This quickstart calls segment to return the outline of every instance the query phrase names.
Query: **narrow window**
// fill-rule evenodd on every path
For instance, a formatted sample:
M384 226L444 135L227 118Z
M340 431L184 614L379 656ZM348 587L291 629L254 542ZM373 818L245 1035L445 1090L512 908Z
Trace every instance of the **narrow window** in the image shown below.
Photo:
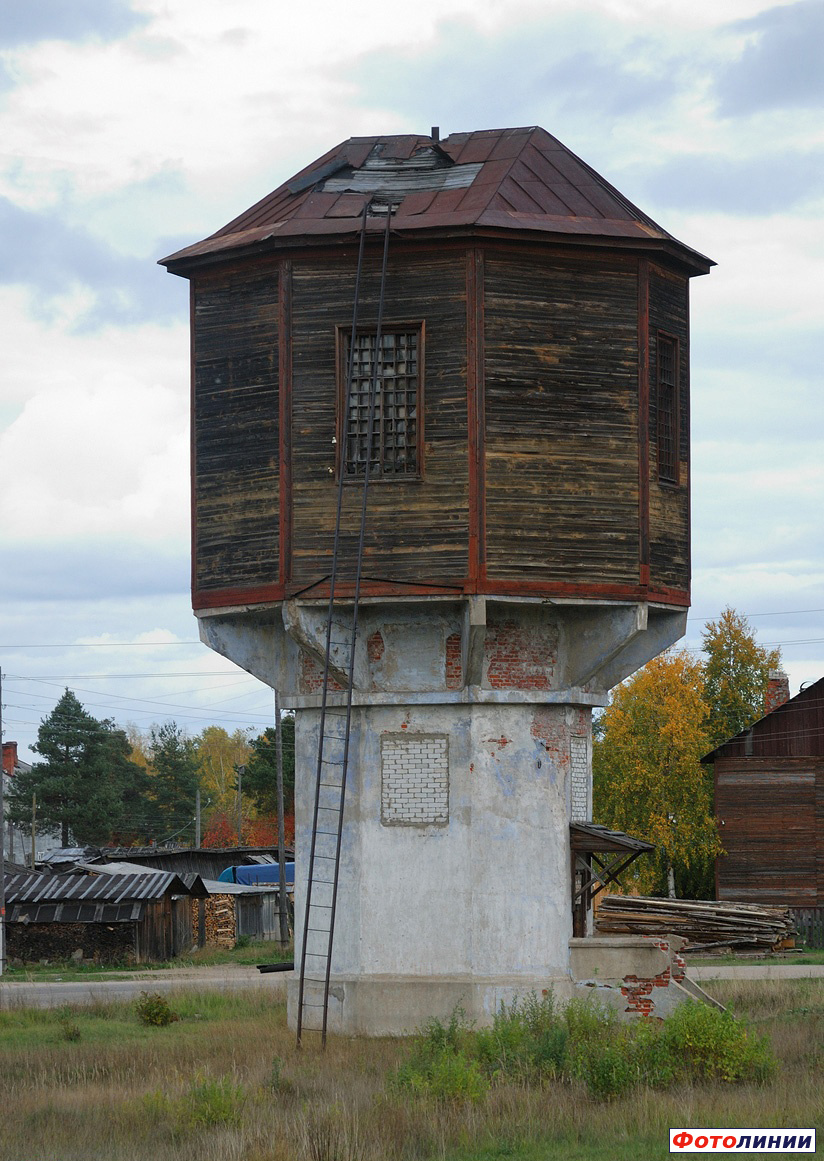
M364 475L368 456L370 463L370 477L388 479L415 476L420 473L422 326L418 325L382 332L378 351L376 332L364 330L356 334L351 386L347 396L345 379L348 368L351 336L340 329L340 367L342 412L341 466L345 477L356 478ZM377 361L375 413L371 451L367 448L370 392Z
M657 340L657 457L659 482L678 483L679 447L678 394L678 343L675 339L659 334Z

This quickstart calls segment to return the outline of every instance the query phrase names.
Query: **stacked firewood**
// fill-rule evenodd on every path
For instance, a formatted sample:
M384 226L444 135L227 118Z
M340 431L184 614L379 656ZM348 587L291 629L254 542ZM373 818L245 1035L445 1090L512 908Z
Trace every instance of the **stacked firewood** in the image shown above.
M234 947L236 942L236 917L234 895L211 895L203 900L205 912L205 942L207 946L230 948ZM192 899L192 913L193 931L197 936L198 928L198 899Z
M692 951L729 947L768 950L791 945L796 930L790 909L743 903L677 900L637 896L606 895L603 899L598 910L595 924L597 935L636 934L658 936L677 934L688 941L687 948Z

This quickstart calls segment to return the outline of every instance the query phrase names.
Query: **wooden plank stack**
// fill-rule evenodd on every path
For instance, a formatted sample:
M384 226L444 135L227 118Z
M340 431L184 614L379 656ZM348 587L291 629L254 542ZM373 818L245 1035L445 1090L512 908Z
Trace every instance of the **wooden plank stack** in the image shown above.
M600 905L595 922L596 933L600 935L632 934L662 936L670 934L678 935L688 940L687 949L693 951L727 947L758 950L771 950L790 943L795 932L794 920L790 909L743 903L677 900L638 896L605 895Z

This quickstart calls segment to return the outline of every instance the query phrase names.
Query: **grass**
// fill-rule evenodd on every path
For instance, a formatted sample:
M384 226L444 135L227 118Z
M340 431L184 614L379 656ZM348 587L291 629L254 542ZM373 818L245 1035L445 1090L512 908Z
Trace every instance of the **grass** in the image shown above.
M214 948L204 948L167 962L132 964L78 964L72 961L54 962L47 965L39 964L29 964L22 966L7 966L3 974L9 981L46 982L58 980L70 982L105 976L181 968L186 969L201 966L231 965L252 966L262 963L286 962L293 958L293 947L290 943L285 949L278 941L251 941L230 949Z
M437 1101L393 1088L388 1080L409 1060L410 1044L402 1040L331 1040L325 1055L310 1041L298 1052L283 1009L265 990L176 993L169 1001L180 1019L162 1028L141 1025L134 1004L104 1004L60 1010L0 1011L0 1090L4 1095L4 1115L0 1120L0 1161L36 1155L39 1161L396 1161L661 1161L668 1156L667 1129L671 1126L822 1126L821 1071L824 1061L824 980L788 981L713 981L711 992L768 1036L781 1069L769 1083L726 1085L692 1082L664 1092L642 1088L607 1102L591 1097L581 1082L507 1080L491 1084L481 1100Z
M738 966L770 964L779 965L824 965L824 949L809 949L799 948L788 952L753 954L736 953L713 956L688 953L686 957L688 966L696 965L703 966Z

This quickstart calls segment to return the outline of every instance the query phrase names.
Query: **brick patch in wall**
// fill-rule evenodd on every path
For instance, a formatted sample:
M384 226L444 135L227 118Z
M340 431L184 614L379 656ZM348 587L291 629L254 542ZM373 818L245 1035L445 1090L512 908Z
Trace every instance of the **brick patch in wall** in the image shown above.
M462 663L461 633L456 632L446 638L446 664L445 668L446 686L448 690L461 689L463 680Z
M495 689L516 688L538 690L548 690L551 686L551 677L556 659L554 641L549 633L535 626L520 626L514 620L488 624L486 633L487 679L489 687Z
M589 774L587 758L587 737L573 735L570 739L571 777L571 818L573 822L586 821L588 816L588 806Z
M449 787L448 736L407 733L400 734L386 733L381 736L381 820L384 826L446 825L449 820Z

